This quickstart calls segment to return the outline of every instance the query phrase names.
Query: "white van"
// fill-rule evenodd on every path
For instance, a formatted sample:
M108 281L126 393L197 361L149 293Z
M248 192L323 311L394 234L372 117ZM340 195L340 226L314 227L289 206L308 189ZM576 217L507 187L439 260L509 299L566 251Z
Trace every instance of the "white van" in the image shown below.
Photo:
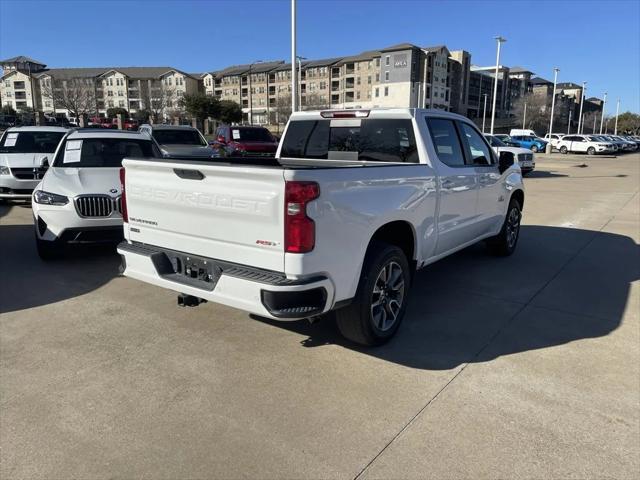
M512 129L509 135L512 136L532 136L537 138L541 137L537 134L531 129Z

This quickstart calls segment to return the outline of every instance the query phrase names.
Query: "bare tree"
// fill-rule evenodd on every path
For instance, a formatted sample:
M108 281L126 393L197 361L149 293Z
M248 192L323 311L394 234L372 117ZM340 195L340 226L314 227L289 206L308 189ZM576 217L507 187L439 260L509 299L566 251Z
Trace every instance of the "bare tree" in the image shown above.
M291 104L292 102L291 95L288 91L285 95L280 94L276 99L275 106L271 110L274 122L278 124L285 124L288 120L292 112Z
M92 79L78 78L63 80L53 79L41 88L43 97L51 100L53 105L54 109L64 109L68 111L70 115L77 118L84 114L97 113L97 107L95 89L95 85Z
M308 93L303 97L303 101L302 110L321 110L329 108L329 104L327 100L327 97L316 93Z
M166 86L162 84L153 84L150 89L148 88L144 88L141 93L141 98L144 108L149 111L154 121L158 122L168 115L170 109L179 108L178 101L175 94L175 89Z

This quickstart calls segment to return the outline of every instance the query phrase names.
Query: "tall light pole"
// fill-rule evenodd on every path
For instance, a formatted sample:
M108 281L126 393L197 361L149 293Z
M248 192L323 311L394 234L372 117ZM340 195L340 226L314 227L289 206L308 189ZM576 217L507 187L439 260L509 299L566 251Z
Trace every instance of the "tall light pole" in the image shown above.
M251 80L252 72L252 66L258 63L262 63L262 60L257 60L255 61L249 65L248 75L249 79L248 85L249 93L249 124L253 126L252 103L252 78Z
M493 135L494 131L496 104L498 85L498 81L500 58L500 48L502 43L506 42L506 39L500 36L496 36L498 37L494 37L497 42L497 51L496 64L494 85L493 104L491 121L491 125L490 134Z
M619 97L617 101L616 112L615 122L614 131L614 135L617 135L618 117L619 113L620 100Z
M583 121L582 115L583 109L583 105L586 97L585 95L586 87L586 83L588 83L584 81L583 80L581 93L580 110L577 134L581 134L581 129Z
M299 101L298 106L299 104L299 110L302 111L302 78L301 74L302 62L303 60L307 60L307 57L297 56L296 57L296 58L298 62L298 77L299 97Z
M524 106L523 121L523 129L527 128L526 127L526 118L527 104L528 103L524 102Z
M483 94L484 98L483 118L482 128L482 132L484 135L485 131L485 125L486 113L487 97L487 93Z
M556 92L557 80L557 76L560 68L554 67L554 79L552 99L550 122L549 131L550 136L553 132L553 122L555 102ZM546 146L546 153L550 154L552 151L552 146L550 141Z
M602 106L602 110L600 128L599 133L602 134L604 117L605 112L606 100L607 96L607 92L605 92Z
M571 124L571 120L572 118L573 112L570 107L569 113L568 124L567 135L570 135Z
M296 111L297 103L297 96L296 65L296 0L291 0L291 109L292 113Z

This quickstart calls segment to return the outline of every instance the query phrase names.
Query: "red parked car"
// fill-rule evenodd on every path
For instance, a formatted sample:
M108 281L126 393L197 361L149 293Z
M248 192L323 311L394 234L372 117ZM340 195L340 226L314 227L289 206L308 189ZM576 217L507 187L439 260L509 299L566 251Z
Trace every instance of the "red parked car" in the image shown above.
M278 142L267 128L255 126L220 126L216 133L216 139L212 144L213 147L223 151L226 156L273 156L277 150Z

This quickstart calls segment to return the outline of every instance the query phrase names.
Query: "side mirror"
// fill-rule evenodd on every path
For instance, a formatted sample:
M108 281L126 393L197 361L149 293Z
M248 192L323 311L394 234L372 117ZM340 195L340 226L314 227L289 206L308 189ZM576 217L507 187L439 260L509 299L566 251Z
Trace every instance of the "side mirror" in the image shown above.
M499 171L501 174L514 165L515 160L514 159L514 153L506 151L501 151L499 157Z
M41 167L46 169L50 167L48 157L44 157L41 162Z

